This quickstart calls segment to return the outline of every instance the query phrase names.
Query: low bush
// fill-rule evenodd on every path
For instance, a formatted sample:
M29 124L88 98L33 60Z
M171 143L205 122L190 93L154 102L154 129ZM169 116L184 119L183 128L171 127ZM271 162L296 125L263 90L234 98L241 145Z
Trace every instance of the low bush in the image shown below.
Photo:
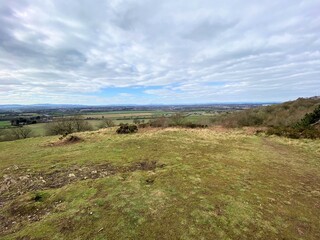
M270 127L266 132L267 135L273 135L282 136L295 139L305 138L314 139L320 138L320 131L318 128L311 126L303 128L287 127Z
M188 122L184 124L183 123L183 127L190 128L206 128L209 126L204 124L200 124Z
M138 128L145 128L150 127L150 123L140 123L138 126Z
M120 126L116 131L116 133L121 134L127 134L134 133L138 131L138 127L136 125L120 124Z
M169 126L169 122L168 118L164 117L159 117L155 119L150 121L150 123L149 123L151 127L160 127L164 128Z

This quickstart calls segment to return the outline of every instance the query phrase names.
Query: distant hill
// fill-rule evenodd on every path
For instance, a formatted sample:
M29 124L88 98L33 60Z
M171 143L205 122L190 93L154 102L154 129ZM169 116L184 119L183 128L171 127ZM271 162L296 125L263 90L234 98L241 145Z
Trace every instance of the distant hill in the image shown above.
M306 113L311 113L316 107L320 105L320 96L308 98L299 98L293 101L284 102L284 103L250 109L242 111L224 114L220 118L216 119L216 123L229 127L256 126L290 126L298 122L304 117Z
M36 104L26 105L14 104L11 104L7 105L0 105L0 111L13 111L22 110L26 110L31 109L29 110L36 109L34 110L41 109L48 109L67 108L75 108L84 107L84 105L65 104Z

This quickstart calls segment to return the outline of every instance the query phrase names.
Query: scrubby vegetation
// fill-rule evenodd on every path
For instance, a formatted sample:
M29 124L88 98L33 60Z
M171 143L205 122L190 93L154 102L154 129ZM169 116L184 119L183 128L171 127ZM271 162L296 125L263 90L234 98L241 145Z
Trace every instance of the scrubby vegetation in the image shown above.
M320 104L320 97L314 97L312 98L300 98L294 101L286 102L285 103L268 106L236 112L223 114L221 117L214 118L214 123L228 127L261 126L274 127L279 127L292 126L301 120L305 115L305 114L313 112Z
M300 98L294 101L288 102L282 104L263 107L222 115L214 120L214 123L228 127L243 127L247 126L264 127L269 127L265 134L281 136L292 138L309 138L313 139L320 138L320 130L318 126L320 121L320 97L314 97L312 98Z
M300 121L295 124L291 126L286 126L270 127L267 132L267 134L271 135L286 136L284 137L295 138L309 138L313 139L320 138L320 105L311 113L307 113Z

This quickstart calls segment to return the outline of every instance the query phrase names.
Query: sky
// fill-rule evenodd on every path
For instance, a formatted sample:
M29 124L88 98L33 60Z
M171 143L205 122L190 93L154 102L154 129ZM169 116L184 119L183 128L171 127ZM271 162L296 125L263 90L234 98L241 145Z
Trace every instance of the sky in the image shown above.
M0 0L0 104L35 104L40 103L101 105L116 104L174 104L236 102L263 102L292 100L301 97L320 95L320 0L263 0L259 1L213 0L55 0Z

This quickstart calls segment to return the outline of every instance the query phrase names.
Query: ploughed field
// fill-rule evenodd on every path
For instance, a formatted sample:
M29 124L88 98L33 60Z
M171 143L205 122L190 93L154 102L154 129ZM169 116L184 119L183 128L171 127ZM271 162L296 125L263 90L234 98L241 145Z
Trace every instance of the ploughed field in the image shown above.
M320 239L320 140L294 140L276 137L257 136L245 130L203 129L144 129L133 135L117 135L114 128L91 132L79 133L72 137L61 139L57 136L32 138L10 142L0 142L0 239Z

